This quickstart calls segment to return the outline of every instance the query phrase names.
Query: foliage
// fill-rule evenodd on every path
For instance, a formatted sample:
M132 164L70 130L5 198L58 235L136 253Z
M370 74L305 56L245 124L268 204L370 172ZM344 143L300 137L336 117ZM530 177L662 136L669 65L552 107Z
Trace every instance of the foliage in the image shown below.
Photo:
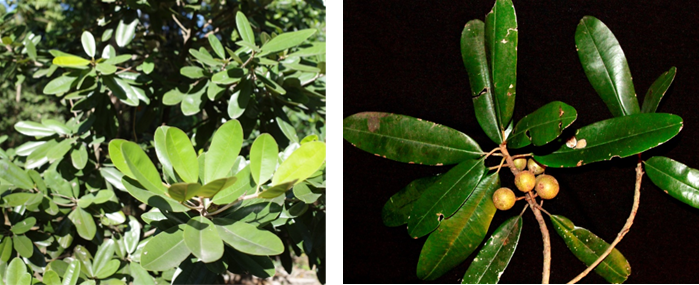
M650 179L673 197L696 208L699 186L693 179L697 171L669 158L654 157L642 162L640 154L668 141L677 135L683 127L683 118L672 114L655 113L659 103L673 81L676 71L674 67L662 74L648 90L641 107L636 96L630 70L621 47L612 32L598 19L588 15L580 21L575 34L577 52L587 78L614 117L572 130L566 130L577 118L578 114L574 107L559 101L551 102L518 120L513 118L516 94L518 25L513 4L511 0L497 0L484 21L472 20L466 23L461 36L461 50L464 65L468 74L476 118L485 133L497 146L491 151L465 134L445 126L404 115L378 112L361 112L345 118L343 124L343 137L354 146L377 156L400 162L433 165L456 164L445 174L415 180L388 200L382 212L384 224L392 227L406 225L411 238L427 237L418 261L417 276L425 280L433 280L460 264L484 241L495 211L491 198L496 189L512 183L500 180L499 172L504 166L516 174L523 170L514 166L514 158L528 157L545 166L557 168L579 167L586 164L633 156L638 156L636 194L639 190L644 166ZM497 283L514 255L522 229L522 215L530 208L539 223L544 245L543 283L548 283L551 258L548 227L540 212L547 214L557 233L576 257L608 281L614 283L624 283L630 274L630 264L615 247L631 225L638 205L638 193L634 199L634 207L626 225L611 245L588 230L577 226L565 217L548 213L540 204L534 190L518 198L528 202L521 213L512 217L499 226L473 259L464 276L462 283ZM534 153L510 154L509 149L531 148ZM500 155L499 165L487 166L487 158ZM539 179L537 189L543 184L552 179ZM571 192L577 189L560 189Z
M0 184L4 217L10 222L1 227L0 258L5 284L90 284L223 283L229 273L274 277L276 259L291 274L293 256L306 255L322 283L325 276L325 8L321 1L35 1L8 2L13 9L1 16L0 29L4 50L0 52L2 102L14 101L6 111L19 119L2 121L17 132L6 131L0 158Z

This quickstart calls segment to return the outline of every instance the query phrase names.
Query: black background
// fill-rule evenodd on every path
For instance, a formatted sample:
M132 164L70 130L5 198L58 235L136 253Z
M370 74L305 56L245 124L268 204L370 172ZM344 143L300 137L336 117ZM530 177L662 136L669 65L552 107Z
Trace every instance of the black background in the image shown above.
M644 154L644 159L657 155L667 156L699 169L699 139L695 134L699 129L699 119L696 115L699 92L699 1L551 1L515 1L519 29L517 97L514 119L518 119L551 101L558 100L568 103L578 110L578 120L569 128L574 129L612 116L585 76L575 50L574 35L578 23L583 16L592 15L604 22L619 40L628 61L640 103L648 88L659 75L675 65L678 69L676 78L657 111L678 114L684 119L684 129L673 140ZM471 19L484 19L495 1L383 1L344 1L344 117L363 111L381 111L408 115L442 124L464 132L477 141L485 152L495 147L475 121L467 74L463 65L459 48L460 37L464 24ZM416 265L425 238L412 240L404 227L388 228L381 223L381 209L389 197L415 179L447 171L450 166L434 167L404 164L380 158L355 148L344 140L344 283L424 283L416 277ZM642 184L640 209L632 228L618 247L631 264L632 271L627 283L699 283L699 211L680 202L663 193L645 176ZM548 169L547 173L556 176L561 185L561 193L556 198L543 204L549 212L569 217L577 226L585 227L610 243L626 221L632 205L636 157L592 164L574 169ZM524 227L517 250L500 283L537 283L541 282L542 254L541 234L532 213L528 211L524 217ZM551 283L565 283L586 268L572 255L547 219L552 239ZM459 283L477 249L465 262L435 281L439 283ZM525 202L518 202L512 210L496 213L486 238L506 219L519 213ZM605 283L604 279L591 272L583 283ZM504 186L514 187L511 174L501 176ZM532 147L510 153L532 152ZM488 160L488 166L500 161Z

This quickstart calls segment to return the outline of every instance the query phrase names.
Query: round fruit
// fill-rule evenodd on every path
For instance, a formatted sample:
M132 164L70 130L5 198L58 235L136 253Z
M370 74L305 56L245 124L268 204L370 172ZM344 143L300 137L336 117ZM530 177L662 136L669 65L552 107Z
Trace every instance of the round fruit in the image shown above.
M497 209L502 210L508 210L513 207L516 200L514 193L511 189L504 187L495 191L492 198L494 204Z
M527 163L528 169L536 175L543 173L546 167L538 163L532 159L530 158Z
M559 184L557 180L552 176L543 174L536 178L536 182L537 181L535 189L538 195L543 199L552 199L558 195L559 189Z
M524 170L526 171L522 171L515 175L514 183L519 190L523 192L528 192L532 190L535 186L536 184L536 178L535 176L532 172Z
M526 158L516 158L518 159L514 159L514 165L516 168L517 169L521 171L525 169L526 168L527 160Z

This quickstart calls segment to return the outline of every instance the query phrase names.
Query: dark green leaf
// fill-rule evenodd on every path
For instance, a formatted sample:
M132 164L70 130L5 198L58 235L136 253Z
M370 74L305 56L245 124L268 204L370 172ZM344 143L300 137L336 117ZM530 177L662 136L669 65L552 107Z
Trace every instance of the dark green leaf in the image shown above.
M224 49L218 38L213 34L211 34L207 37L208 39L211 47L218 56L222 59L226 59Z
M231 186L236 182L237 179L234 175L233 177L223 178L217 179L209 182L201 187L194 192L195 196L206 198L211 198L215 196L218 192Z
M470 159L476 159L484 154L477 143L465 134L445 126L407 116L388 113L374 112L362 112L343 119L343 137L355 146L370 153L390 159L402 162L431 165L445 165L458 163Z
M450 217L456 212L464 201L472 195L485 173L484 159L477 160L468 160L459 164L440 177L432 186L425 190L418 200L414 202L408 223L408 232L411 237L418 238L429 233L439 226L441 219Z
M95 40L92 34L88 31L84 31L81 37L82 46L88 56L93 57L95 56L95 51L96 47L95 44Z
M278 151L278 146L274 138L269 134L264 133L255 139L250 150L250 172L255 182L260 185L268 181L273 175L276 169L278 159L277 155Z
M34 184L31 179L29 175L23 170L11 162L4 159L0 159L0 178L6 181L11 183L18 188L29 190L33 188Z
M130 43L134 36L136 27L139 22L137 19L133 19L128 23L125 22L126 19L121 19L117 27L115 34L115 38L116 42L119 47L123 47Z
M246 17L242 12L238 11L236 15L236 24L238 31L240 35L243 40L254 45L255 43L255 38L253 32L253 31Z
M47 153L46 158L47 158L49 163L52 163L57 160L62 159L68 152L72 148L72 144L77 140L74 138L72 139L65 139L60 142L57 144Z
M587 229L575 226L569 219L559 215L551 215L550 218L557 233L561 236L572 253L587 266L591 265L595 261L605 252L610 245ZM630 274L630 266L628 262L618 249L614 248L610 254L593 270L597 273L611 283L621 283L625 282Z
M205 164L207 169L203 183L208 183L214 180L226 177L235 163L235 159L238 155L241 149L243 141L243 130L241 124L236 120L230 120L222 125L213 136L212 141L207 153Z
M96 226L93 217L86 211L78 207L73 210L68 216L68 217L74 225L79 235L86 240L92 240L96 233Z
M488 176L484 177L461 208L451 217L443 221L439 226L439 230L430 235L423 246L418 263L417 276L424 280L434 280L465 260L478 246L484 239L496 209L491 199L492 195L500 186L499 173L494 173ZM464 199L458 199L460 204Z
M517 53L518 37L518 28L514 6L511 0L496 0L495 4L490 13L486 14L485 29L485 34L484 38L489 62L494 98L496 102L495 106L500 110L496 113L500 116L498 121L500 130L504 130L512 118L515 104L516 90Z
M268 91L273 91L282 95L286 94L286 90L275 81L259 73L256 73L256 79L263 83Z
M552 141L561 135L562 131L573 123L577 117L577 111L571 106L559 101L555 101L547 104L521 119L515 127L512 133L508 138L508 147L515 149L529 145L531 143L537 146L542 146Z
M195 183L198 181L199 167L196 154L188 136L181 130L174 127L169 127L166 132L166 145L168 156L176 173L181 177L183 181L190 183Z
M462 284L497 284L502 274L508 266L516 248L519 240L522 228L522 219L520 215L509 219L498 227L488 241L484 245L467 270L462 280Z
M644 98L642 107L640 112L647 113L654 113L657 109L661 100L670 86L673 81L676 74L676 67L673 66L667 71L660 75L648 90Z
M467 23L463 30L461 38L461 50L463 62L468 73L471 90L471 96L473 101L477 121L481 127L491 140L498 144L502 143L503 139L503 133L499 122L500 116L498 115L500 110L496 105L498 102L494 100L491 79L490 68L488 64L485 47L484 38L485 31L483 22L479 20L472 20Z
M284 182L271 187L259 193L258 197L261 198L269 199L277 197L284 194L287 191L292 188L294 184L297 180L291 180L293 181Z
M309 56L325 54L326 52L326 43L322 42L314 42L308 47L299 50L291 54L287 55L287 58L296 57L305 57Z
M12 237L13 241L14 249L18 252L20 256L27 258L30 258L33 254L33 246L34 246L31 240L27 236L23 235L16 235Z
M326 155L326 146L324 142L316 141L314 142L309 142L302 145L297 149L285 160L281 164L277 169L272 179L272 185L279 185L287 182L296 181L296 183L304 181L318 170L324 164Z
M199 61L203 63L212 67L218 67L222 66L222 63L216 60L212 57L206 52L198 51L194 49L189 49L189 53L193 56Z
M584 16L577 27L575 35L576 46L581 63L589 81L615 117L639 113L640 111L629 68L624 54L616 38L606 25L596 18L591 16Z
M414 202L418 200L423 192L431 186L441 177L437 176L432 176L430 177L421 178L413 181L389 199L384 206L382 212L382 219L385 225L391 227L399 226L407 223L410 214L413 208ZM296 194L296 186L293 192ZM305 184L298 184L297 186L303 185Z
M322 197L322 192L319 191L317 192L313 190L305 183L299 183L293 186L293 190L294 196L307 204L311 204L315 202L321 195ZM406 221L407 223L407 218Z
M15 129L22 134L28 136L42 137L54 135L55 131L51 128L42 124L30 121L21 121L14 125Z
M81 170L86 166L88 159L88 155L87 151L86 146L85 144L80 144L80 147L76 149L73 149L71 153L71 158L72 164L76 169Z
M202 186L197 183L174 183L168 188L167 192L170 197L180 202L188 200L195 196L196 192Z
M684 203L699 209L699 181L695 178L699 176L699 170L687 166L679 162L666 157L655 156L645 162L645 171L653 183L666 193Z
M229 220L217 219L215 221L218 232L220 236L227 244L241 252L253 255L279 255L285 250L281 239L274 234L268 231L259 229L254 225L239 221L235 222Z
M196 257L200 258L205 263L215 262L223 256L224 249L223 242L215 226L212 221L202 216L198 216L190 219L187 223L184 229L184 240L186 245Z
M46 84L43 89L42 93L53 95L66 93L70 90L72 83L79 77L76 75L66 74L55 78Z
M176 267L189 256L191 252L185 244L184 233L185 224L181 224L165 231L161 232L149 240L145 246L141 255L141 265L144 269L152 271L165 271Z
M294 47L304 42L308 38L313 35L317 31L314 29L307 29L293 32L288 32L280 34L266 43L260 48L261 52L259 56L263 56L272 53L284 50L289 48Z
M219 193L215 195L212 201L217 205L221 205L230 203L236 200L243 195L247 194L251 192L255 191L255 186L251 180L250 169L249 165L236 174L237 179L235 183L230 187L223 189Z
M211 82L222 85L229 85L240 81L246 73L242 69L238 68L231 68L233 69L224 70L214 74L211 78Z
M604 120L578 129L576 133L574 146L562 145L558 150L546 155L535 155L536 162L552 167L575 167L594 162L608 160L614 157L624 158L653 148L667 141L679 133L683 125L682 119L678 116L670 114L654 113L643 113Z

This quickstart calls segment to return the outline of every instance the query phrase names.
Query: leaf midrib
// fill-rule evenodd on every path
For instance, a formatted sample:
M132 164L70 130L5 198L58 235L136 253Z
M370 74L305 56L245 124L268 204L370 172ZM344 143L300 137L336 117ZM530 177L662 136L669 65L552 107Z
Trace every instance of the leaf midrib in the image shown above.
M694 190L699 192L699 189L693 186L688 184L683 181L676 178L666 172L661 171L659 168L655 167L651 164L646 163L646 167L650 166L650 167L654 169L660 173L665 175L671 178L676 181L680 182L681 184L686 186ZM663 190L665 190L664 188Z
M575 226L571 229L566 226L565 223L559 222L562 228L564 228L570 236L574 238L578 243L583 245L584 247L595 255L599 258L600 255L594 250L591 248L579 238L578 237L574 232L576 228L580 229L584 229L579 227ZM608 256L598 264L598 269L600 265L610 269L619 276L625 276L624 274L620 274L614 267L609 264L611 263L607 261ZM603 241L604 242L605 241L598 237L597 238ZM589 230L585 229L586 230L589 232ZM591 233L590 231L590 234L595 235Z
M167 250L159 256L151 261L151 262L146 264L146 266L150 267L150 265L151 265L157 261L165 257L171 252L175 250L183 243L184 243L184 238L182 239L169 249Z
M477 283L481 284L481 280L485 277L485 275L493 262L505 246L503 243L499 243L494 255L493 256L485 267L485 270L483 270L483 274L478 278ZM520 218L514 219L512 223L514 224L508 229L507 233L507 239L508 241L514 229L519 223L519 219L521 219L521 216Z
M666 129L672 128L678 125L682 125L681 121L680 123L668 125L658 128L640 132L638 133L634 133L634 135L631 135L610 140L605 141L602 143L596 145L592 145L588 144L587 147L580 149L567 149L570 151L554 152L555 153L560 154L564 154L576 151L582 150L586 150L602 146L619 141L626 139L632 138L643 135L649 133Z
M481 152L471 151L468 150L451 147L444 145L440 145L432 143L419 141L411 139L400 137L391 136L383 134L355 129L349 128L344 126L343 129L360 133L379 136L384 137L395 140L407 141L407 142L415 144L422 144L440 149L450 150L455 151L472 154L476 154L480 155L484 153Z
M273 251L273 249L269 247L263 246L262 244L256 243L255 242L233 232L228 230L226 227L220 226L218 227L220 228L234 236L235 236L244 241L250 244L255 245L259 247L267 250L271 252Z
M510 138L514 138L524 133L528 130L529 130L540 127L544 125L545 125L558 122L560 119L561 123L564 119L575 119L577 118L577 114L576 112L574 116L568 116L558 117L558 119L542 122L544 123L532 125L527 125L526 128L519 132L514 132L510 137ZM563 129L571 124L569 124L564 127L562 125L562 129ZM514 130L517 130L516 126ZM522 119L524 120L526 117ZM531 141L531 137L529 140Z

